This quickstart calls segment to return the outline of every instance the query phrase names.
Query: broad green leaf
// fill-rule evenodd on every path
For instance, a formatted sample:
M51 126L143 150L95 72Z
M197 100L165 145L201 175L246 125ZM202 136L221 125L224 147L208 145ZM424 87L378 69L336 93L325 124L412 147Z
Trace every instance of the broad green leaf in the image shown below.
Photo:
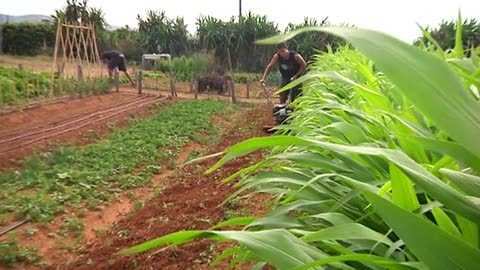
M439 153L451 156L457 160L462 162L471 167L480 173L480 159L474 155L462 146L455 142L444 141L437 139L433 139L421 137L410 136L406 136L405 139L411 140L421 144L425 149Z
M439 173L440 169L445 168L456 168L457 166L457 161L450 156L444 155L443 157L433 164L433 166L430 170L431 173L435 175L440 175Z
M458 215L457 214L456 218L463 237L465 241L471 245L471 246L476 248L480 248L480 242L479 227L474 223Z
M328 212L330 213L325 213L309 216L312 218L316 218L325 220L329 222L334 226L349 223L354 223L353 220L346 216L342 214L333 212Z
M277 229L273 230L267 230L255 232L243 231L191 231L179 232L164 236L119 252L117 254L128 254L141 252L163 244L179 244L199 238L218 239L227 239L236 241L245 246L254 253L258 257L279 269L292 269L321 258L326 258L325 254L313 247L300 240L286 230ZM323 269L319 266L317 269Z
M350 143L351 144L356 145L365 142L369 141L368 140L362 129L358 127L348 123L342 122L336 122L324 127L327 128L333 128L339 131Z
M313 213L326 212L334 202L334 200L313 201L301 200L297 200L293 202L276 208L271 211L270 215L287 215L291 211L304 211L308 213Z
M304 139L298 137L284 136L273 136L266 138L260 138L251 139L233 146L228 150L226 155L218 162L212 168L220 166L229 160L256 150L263 147L284 146L288 146L292 144L299 145L317 145L333 151L362 154L367 155L383 156L393 162L403 170L420 186L427 191L436 199L451 209L480 224L480 209L473 202L457 191L440 180L416 163L400 151L369 147L337 145L316 140ZM251 143L253 139L255 143Z
M329 197L324 195L329 193L329 189L323 186L322 182L327 180L330 177L334 176L334 174L321 174L314 177L307 182L303 182L303 185L299 188L292 189L292 192L290 192L290 195L283 200L282 203L287 203L294 200L303 198L307 199L316 200L320 198ZM293 188L290 185L289 188ZM313 188L313 193L311 192ZM323 187L324 189L320 188Z
M230 183L232 181L236 178L242 175L244 175L250 172L253 172L258 170L261 168L268 166L270 159L268 158L265 159L255 164L241 169L224 179L221 183L224 184Z
M444 175L466 194L471 196L480 197L480 177L473 175L464 173L443 168L438 171Z
M336 82L340 82L346 84L351 85L355 91L365 99L371 105L383 110L390 111L391 109L387 98L384 96L374 91L347 78L336 72L328 71L321 72L315 71L311 71L296 80L291 82L278 90L276 93L280 93L307 81L314 79L324 78L329 79Z
M447 63L449 63L456 67L462 71L468 74L474 74L478 68L475 66L471 59L449 59L448 58Z
M360 188L365 197L371 202L375 210L405 243L423 263L432 269L444 269L448 270L463 269L476 269L478 266L478 258L480 258L480 250L472 247L460 239L438 228L432 223L424 218L403 209L367 190L363 189L363 184L358 182L353 184Z
M168 244L181 244L192 240L197 238L201 235L205 233L205 231L180 231L152 240L146 242L132 247L127 249L124 249L118 252L118 254L130 254L142 252L156 247L161 245Z
M393 202L397 205L409 211L412 211L419 208L419 203L415 191L413 187L413 183L411 181L397 166L390 162L390 179L392 190L392 194Z
M261 218L260 218L249 224L246 228L251 228L256 226L260 226L271 229L276 228L283 228L287 229L292 228L300 228L306 225L300 222L296 219L285 215L274 215L272 216L268 216Z
M344 223L332 227L328 227L320 230L316 232L310 233L300 238L307 242L313 242L331 240L342 240L346 241L355 239L366 240L370 240L383 243L387 245L392 245L393 243L388 238L388 237L369 228L357 223Z
M210 173L221 167L222 165L231 160L241 156L245 155L262 148L267 148L277 146L287 146L291 145L295 143L298 144L307 143L302 140L295 137L289 136L274 136L270 137L255 138L249 139L232 146L226 150L226 155L219 160L218 162L208 169L206 173Z
M460 237L461 237L460 231L458 229L454 223L446 213L439 207L436 207L432 209L432 213L435 219L438 226L443 230L455 236ZM430 203L430 200L426 200L429 201Z
M387 181L380 189L378 193L377 193L378 195L383 197L391 192L392 188L392 186L391 181Z
M319 260L316 261L295 269L296 270L305 270L313 268L311 267L321 266L336 262L352 261L369 263L378 265L394 270L409 270L416 269L429 270L423 264L419 263L414 264L412 263L408 264L399 262L378 256L370 254L345 254L347 255L334 256Z
M445 131L454 139L477 157L480 157L480 145L478 141L478 130L480 130L480 104L475 101L459 78L444 61L405 43L386 34L370 30L345 27L306 27L286 34L258 41L257 44L276 44L289 39L301 33L312 31L322 31L345 38L367 56L372 59L394 84L398 86L411 102L433 121L439 127ZM411 82L415 82L413 88Z
M211 264L211 266L215 266L221 261L224 259L234 256L235 254L239 252L239 248L238 246L234 246L236 247L229 248L225 250L218 256L215 259Z
M263 172L248 178L248 181L242 182L241 188L234 192L233 196L240 194L245 191L259 186L263 188L267 186L269 187L274 186L288 186L295 194L298 189L305 186L306 192L313 193L314 197L318 199L329 196L325 196L325 192L315 185L304 186L308 183L308 178L300 174L296 173L286 172L282 173L272 172Z
M411 180L420 186L435 198L449 208L479 224L480 224L480 209L473 202L457 191L430 173L403 153L395 150L368 147L352 146L338 145L319 141L315 141L315 144L322 146L333 151L345 152L369 155L383 156L393 162L403 170L406 174L410 176Z
M288 152L275 155L275 158L280 159L285 159L293 161L297 163L304 164L313 168L321 168L328 172L330 171L334 171L338 173L349 172L353 172L349 168L340 163L332 161L331 159L327 159L323 154L311 152L300 152L302 153L294 152Z
M266 265L266 263L258 263L252 267L251 270L263 270Z
M255 252L255 255L272 265L277 269L292 269L314 261L319 258L326 258L324 254L300 240L290 233L284 230L278 229L255 232L236 232L232 231L218 232L211 232L228 239L234 240L244 245L254 252Z
M258 218L254 217L238 217L220 223L210 228L210 230L215 230L223 227L232 226L246 226L250 224L256 220Z

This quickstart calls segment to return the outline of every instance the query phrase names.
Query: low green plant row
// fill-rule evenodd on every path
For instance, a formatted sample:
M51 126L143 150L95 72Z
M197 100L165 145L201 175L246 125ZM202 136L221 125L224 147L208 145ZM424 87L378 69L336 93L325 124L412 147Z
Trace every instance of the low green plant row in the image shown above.
M153 117L134 121L125 129L117 129L101 142L84 147L60 147L52 152L41 154L25 160L22 170L3 172L0 176L0 214L14 213L20 218L25 218L29 220L46 222L52 220L55 214L60 213L67 206L77 209L85 206L94 208L124 190L151 183L152 174L160 172L166 167L167 161L177 155L180 148L192 138L196 132L208 133L214 130L211 121L211 116L219 112L227 106L227 102L213 101L186 101L167 107L158 104L154 109L156 113Z
M82 81L79 81L73 78L56 78L54 82L53 93L51 91L51 73L47 72L37 73L27 69L20 69L4 67L0 67L0 104L8 104L19 103L33 99L44 98L49 98L51 94L55 96L70 95L82 95L106 93L113 88L106 78L88 78Z

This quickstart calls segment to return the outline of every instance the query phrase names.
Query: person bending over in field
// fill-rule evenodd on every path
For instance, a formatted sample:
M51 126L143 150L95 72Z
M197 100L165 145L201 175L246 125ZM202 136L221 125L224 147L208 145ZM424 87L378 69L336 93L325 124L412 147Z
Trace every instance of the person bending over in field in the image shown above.
M260 82L264 84L267 76L274 65L278 63L280 72L282 76L282 81L280 87L283 87L303 74L306 68L306 63L302 56L298 53L294 51L288 49L287 43L281 43L276 46L276 52L270 62L267 66ZM301 87L302 86L298 85L286 91L280 93L280 103L285 104L290 94L290 102L293 102L301 93Z
M100 59L101 59L103 63L107 64L108 68L109 77L112 82L112 80L113 72L117 67L119 71L123 71L125 75L129 80L132 86L136 86L135 85L130 75L127 70L126 65L126 60L124 55L117 51L113 50L111 51L107 51L101 54Z

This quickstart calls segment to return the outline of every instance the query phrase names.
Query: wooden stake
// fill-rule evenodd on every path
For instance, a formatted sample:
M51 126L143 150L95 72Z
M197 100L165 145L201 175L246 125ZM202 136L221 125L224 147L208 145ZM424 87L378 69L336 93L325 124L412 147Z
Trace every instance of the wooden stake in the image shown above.
M196 80L195 79L193 88L194 92L194 98L197 99L198 99L198 80Z
M116 92L119 92L119 73L118 69L115 69L114 74L114 83L116 88Z
M83 81L84 77L83 79L83 74L82 65L78 64L80 65L77 65L77 77L79 81Z
M170 92L172 97L177 96L177 94L175 90L174 81L174 77L172 72L170 70L169 76L170 74Z
M238 103L238 101L235 94L235 87L233 81L234 80L230 80L228 81L230 85L231 93L232 102L234 103Z
M137 72L136 80L138 92L139 95L142 94L142 81L143 75L142 71L138 71L140 72Z
M54 60L52 65L51 76L51 87L49 95L52 96L53 96L54 85L55 75L54 70L57 63L57 61L58 48L60 41L59 36L61 36L62 35L61 30L62 25L58 24L57 28L55 45L54 52ZM59 73L59 79L60 77L60 71Z

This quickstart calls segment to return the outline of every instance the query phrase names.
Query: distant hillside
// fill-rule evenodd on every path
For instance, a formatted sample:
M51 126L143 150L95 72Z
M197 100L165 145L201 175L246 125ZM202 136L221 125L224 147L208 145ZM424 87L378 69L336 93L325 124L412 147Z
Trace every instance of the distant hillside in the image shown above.
M10 15L0 14L0 23L10 22L14 23L25 22L39 22L43 20L47 20L50 21L53 19L49 16L31 14L33 15L26 15L14 16Z

